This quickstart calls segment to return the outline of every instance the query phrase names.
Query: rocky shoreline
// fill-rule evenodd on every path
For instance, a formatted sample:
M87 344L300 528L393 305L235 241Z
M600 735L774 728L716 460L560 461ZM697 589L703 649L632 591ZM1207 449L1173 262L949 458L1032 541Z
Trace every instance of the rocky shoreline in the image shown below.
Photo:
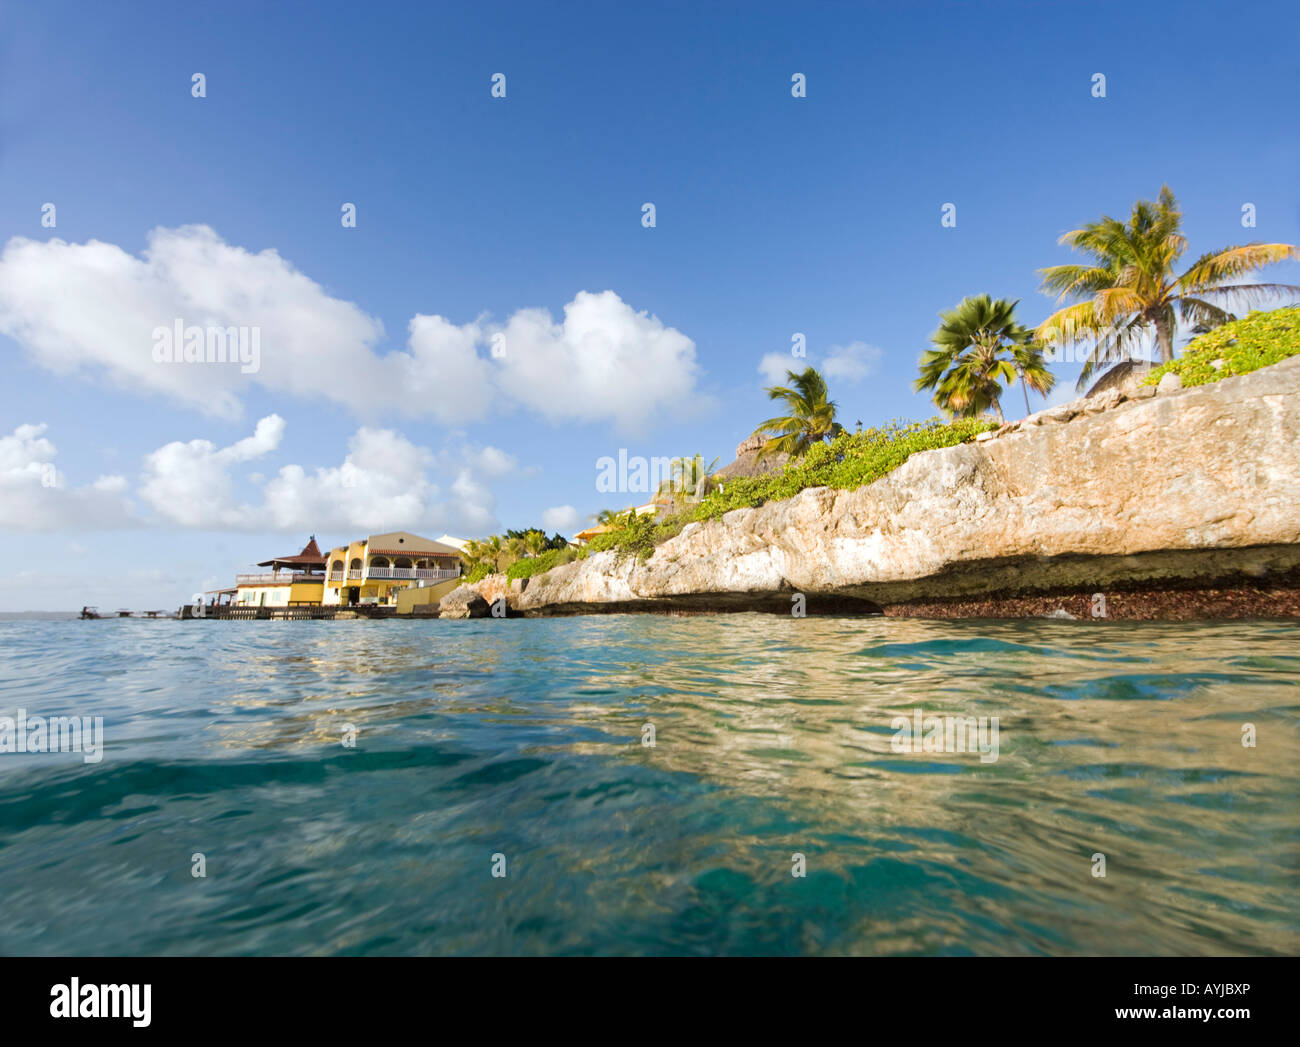
M782 614L878 614L931 617L1024 617L1171 619L1300 616L1300 356L1254 373L1184 390L1170 381L1125 393L1117 389L1040 412L965 444L916 454L896 470L857 491L810 488L792 498L689 525L642 562L604 551L509 587L498 575L444 597L443 616L478 617L499 597L498 611L533 616L619 612L704 613L759 610Z

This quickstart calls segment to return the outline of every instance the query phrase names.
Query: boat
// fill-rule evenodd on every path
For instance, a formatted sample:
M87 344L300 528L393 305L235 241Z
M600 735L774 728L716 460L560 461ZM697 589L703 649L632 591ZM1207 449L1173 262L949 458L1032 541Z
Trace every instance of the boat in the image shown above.
M83 606L80 615L80 619L99 619L103 617L96 606Z

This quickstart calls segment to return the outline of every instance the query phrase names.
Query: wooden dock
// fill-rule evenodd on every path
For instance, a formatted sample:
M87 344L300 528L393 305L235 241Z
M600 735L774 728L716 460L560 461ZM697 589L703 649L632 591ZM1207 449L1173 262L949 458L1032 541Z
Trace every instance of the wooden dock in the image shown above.
M183 605L178 616L185 620L332 620L342 614L367 618L387 618L395 616L396 608L388 606L362 605L351 606L343 605L309 605L276 607L229 605L203 607L202 613L196 614L193 605Z

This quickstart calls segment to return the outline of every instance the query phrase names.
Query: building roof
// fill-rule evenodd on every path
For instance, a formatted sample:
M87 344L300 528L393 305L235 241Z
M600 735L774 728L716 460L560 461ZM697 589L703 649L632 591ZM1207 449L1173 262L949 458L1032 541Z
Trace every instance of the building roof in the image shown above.
M321 552L313 535L299 554L274 558L270 560L258 563L257 566L269 566L273 567L290 566L315 566L324 567L327 559Z

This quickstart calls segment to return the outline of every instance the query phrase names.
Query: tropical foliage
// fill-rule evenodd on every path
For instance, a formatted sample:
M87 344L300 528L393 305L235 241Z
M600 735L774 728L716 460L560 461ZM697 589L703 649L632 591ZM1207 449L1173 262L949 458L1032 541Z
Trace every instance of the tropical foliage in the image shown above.
M1300 306L1266 312L1253 312L1243 318L1226 324L1191 341L1178 359L1155 369L1145 381L1155 385L1165 372L1177 373L1185 387L1206 384L1231 376L1246 374L1300 353Z
M734 509L758 506L772 500L786 499L809 487L824 486L849 490L868 484L896 468L917 452L964 443L996 425L983 419L962 419L950 423L938 418L922 422L892 422L883 427L854 433L843 429L831 442L813 445L804 458L790 462L783 470L767 475L730 480L681 513L659 521L643 516L593 538L586 549L592 551L614 550L647 558L656 546L679 533L688 523L715 518Z
M1265 265L1300 256L1293 244L1256 242L1205 253L1179 275L1174 272L1188 245L1182 231L1182 214L1167 184L1155 201L1137 201L1127 222L1107 216L1064 234L1059 240L1089 257L1086 263L1051 266L1041 270L1043 291L1058 294L1058 302L1074 301L1051 314L1036 330L1038 340L1055 347L1081 347L1087 350L1078 388L1083 389L1095 373L1126 360L1141 358L1153 342L1163 363L1174 359L1174 338L1180 326L1201 331L1214 329L1236 318L1228 309L1272 298L1300 294L1300 286L1240 281Z
M1016 301L996 299L984 294L965 298L955 308L940 313L941 324L931 337L934 347L922 354L919 377L914 384L915 391L934 390L934 402L954 418L973 418L991 409L1002 422L1000 398L1004 380L1008 385L1019 378L1024 386L1027 413L1029 387L1044 395L1056 381L1044 362L1042 347L1032 342L1030 331L1015 320Z
M707 486L706 482L709 476L716 470L719 459L715 458L710 462L706 463L702 455L698 453L691 457L679 457L672 459L669 465L669 476L662 481L656 494L656 500L669 504L681 501L698 500Z
M468 541L460 554L466 569L467 580L478 580L486 574L507 571L510 566L522 559L536 557L548 551L566 548L568 542L557 533L548 539L541 528L532 527L521 530L509 530L503 535L494 535L481 539ZM469 577L482 568L477 578Z
M579 551L574 545L544 551L538 555L518 560L509 566L505 572L508 579L530 578L543 573L558 565L570 562L579 557Z
M835 419L837 405L829 399L825 379L810 365L802 372L787 371L788 386L771 386L766 391L770 399L783 403L788 413L767 420L756 427L753 434L768 437L762 448L764 454L784 453L796 457L802 456L813 446L838 436L844 429Z

